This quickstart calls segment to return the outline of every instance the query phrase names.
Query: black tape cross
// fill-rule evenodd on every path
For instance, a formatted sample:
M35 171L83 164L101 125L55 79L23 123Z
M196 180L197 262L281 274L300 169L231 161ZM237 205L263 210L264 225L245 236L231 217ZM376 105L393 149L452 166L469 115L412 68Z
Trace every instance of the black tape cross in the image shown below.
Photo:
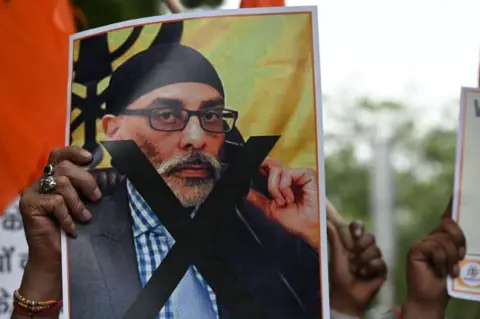
M218 225L234 217L234 208L243 195L253 175L275 144L279 136L270 137L253 137L248 140L238 158L223 174L207 199L200 208L193 220L189 217L189 210L184 208L138 147L133 141L103 142L103 144L112 157L112 164L122 174L126 175L176 241L159 268L155 272L127 313L124 318L154 318L164 305L190 266L194 264L215 292L226 305L232 318L264 318L265 314L253 297L243 286L239 280L222 261L218 259L210 249L208 244L213 238Z

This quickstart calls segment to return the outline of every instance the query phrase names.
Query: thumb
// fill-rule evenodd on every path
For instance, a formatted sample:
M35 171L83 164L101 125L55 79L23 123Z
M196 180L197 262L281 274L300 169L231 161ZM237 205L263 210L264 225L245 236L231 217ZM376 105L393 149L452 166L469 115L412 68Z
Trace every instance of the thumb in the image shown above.
M344 252L344 248L340 237L337 228L329 221L327 221L327 230L328 240L330 244L331 252L332 259L335 260L340 254Z
M363 222L357 220L350 223L349 228L351 234L354 238L356 240L360 239L363 235L365 231L365 228Z
M247 195L247 201L248 201L254 206L266 214L270 217L270 203L271 203L269 199L260 193L254 190L249 190L249 191Z

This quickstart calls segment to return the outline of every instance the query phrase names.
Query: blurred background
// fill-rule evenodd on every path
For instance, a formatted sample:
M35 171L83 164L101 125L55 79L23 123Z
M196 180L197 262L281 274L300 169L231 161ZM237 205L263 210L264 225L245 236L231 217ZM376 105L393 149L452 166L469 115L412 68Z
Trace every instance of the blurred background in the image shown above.
M378 0L349 1L345 0L286 0L286 6L317 5L319 14L320 52L324 115L325 153L327 196L346 218L366 220L368 230L375 233L389 265L391 276L376 301L382 305L400 304L406 294L405 275L407 251L412 242L424 236L435 227L453 191L456 134L461 86L478 87L480 36L479 28L480 0L441 1L435 0L390 2ZM128 19L168 13L160 0L133 1L129 0L75 0L78 31ZM450 304L448 319L469 319L480 318L480 303L453 300ZM213 8L234 9L239 7L239 0L184 0L184 4L191 10L201 10ZM0 276L6 272L7 250L0 250ZM0 290L0 319L8 297L5 291Z

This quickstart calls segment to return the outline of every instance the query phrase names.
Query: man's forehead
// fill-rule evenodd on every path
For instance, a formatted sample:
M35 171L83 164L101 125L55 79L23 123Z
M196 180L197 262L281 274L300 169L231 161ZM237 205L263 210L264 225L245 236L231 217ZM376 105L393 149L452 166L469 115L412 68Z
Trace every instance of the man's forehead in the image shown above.
M179 83L162 87L152 91L142 96L130 104L128 108L132 109L158 107L172 107L191 108L198 109L203 108L224 106L224 99L217 90L210 86L199 83Z
M188 108L190 106L198 106L199 109L203 108L220 107L224 107L224 101L221 97L219 98L215 98L195 101L195 103L185 103L185 101L180 99L164 98L156 98L149 105L145 106L149 108L160 107L184 108Z

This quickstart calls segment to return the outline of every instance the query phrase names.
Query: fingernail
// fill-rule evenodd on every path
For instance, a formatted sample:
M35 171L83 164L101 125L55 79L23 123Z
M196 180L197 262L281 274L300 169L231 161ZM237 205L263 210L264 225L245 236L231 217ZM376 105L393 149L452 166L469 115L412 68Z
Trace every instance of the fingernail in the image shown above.
M72 237L77 238L78 236L78 232L77 234L76 228L74 223L72 223L71 228L71 229L70 233Z
M92 218L92 214L88 211L90 210L84 209L82 212L83 219L86 221L88 221Z
M362 276L366 276L367 272L368 271L364 268L363 267L360 271L360 273Z
M362 233L361 229L358 229L358 228L354 230L354 236L357 238L361 237Z
M93 192L95 202L96 201L98 201L102 196L102 194L99 188L97 186Z
M92 154L88 151L82 148L81 153L81 155L87 158L91 158L92 156Z
M464 258L466 253L466 249L464 247L460 247L459 250L459 257L463 259Z

